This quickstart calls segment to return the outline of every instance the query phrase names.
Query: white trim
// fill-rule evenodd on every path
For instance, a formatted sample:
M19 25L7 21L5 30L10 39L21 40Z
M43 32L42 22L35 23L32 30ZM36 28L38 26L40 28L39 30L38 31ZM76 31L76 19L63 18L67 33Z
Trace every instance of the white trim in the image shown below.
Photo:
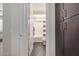
M30 27L28 20L29 22L30 16L29 18L30 14L30 4L29 3L25 3L25 7L24 5L25 9L25 16L24 14L25 18L24 16L25 20L25 32L24 30L25 34L26 44L26 54L28 57L29 53L29 33L28 35L29 31L29 25Z
M55 56L55 4L53 3L51 4L47 3L46 6L46 15L47 27L47 31L46 44L46 55L49 56Z

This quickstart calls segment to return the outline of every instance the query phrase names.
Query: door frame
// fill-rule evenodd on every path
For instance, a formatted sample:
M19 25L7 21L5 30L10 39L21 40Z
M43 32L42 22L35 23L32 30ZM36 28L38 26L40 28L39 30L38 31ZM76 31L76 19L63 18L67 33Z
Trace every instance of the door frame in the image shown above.
M46 25L47 23L46 30L46 56L55 56L56 55L55 46L55 3L46 3ZM28 6L28 11L30 9ZM29 13L31 12L28 13L29 15L27 16L30 16L30 14ZM27 33L29 31L28 29ZM30 25L29 23L28 26ZM28 20L29 20L29 19L28 18ZM52 26L51 27L51 25L52 25ZM29 40L28 39L28 41L29 41ZM29 46L29 45L28 44L28 46Z
M55 56L55 51L56 53L55 48L55 3L47 3L46 6L46 15L47 27L46 31L47 30L46 45L46 55L49 56Z

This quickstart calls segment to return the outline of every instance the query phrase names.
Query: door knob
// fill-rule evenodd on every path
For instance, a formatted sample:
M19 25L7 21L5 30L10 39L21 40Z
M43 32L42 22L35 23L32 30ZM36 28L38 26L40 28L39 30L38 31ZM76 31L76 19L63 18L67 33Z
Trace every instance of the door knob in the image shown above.
M19 36L22 37L22 35Z

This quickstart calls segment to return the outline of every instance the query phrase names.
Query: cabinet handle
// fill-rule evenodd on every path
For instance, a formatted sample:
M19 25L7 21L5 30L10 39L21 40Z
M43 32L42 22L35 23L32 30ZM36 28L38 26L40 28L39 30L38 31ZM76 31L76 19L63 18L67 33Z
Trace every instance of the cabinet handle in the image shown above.
M67 22L64 22L63 26L63 30L67 32Z

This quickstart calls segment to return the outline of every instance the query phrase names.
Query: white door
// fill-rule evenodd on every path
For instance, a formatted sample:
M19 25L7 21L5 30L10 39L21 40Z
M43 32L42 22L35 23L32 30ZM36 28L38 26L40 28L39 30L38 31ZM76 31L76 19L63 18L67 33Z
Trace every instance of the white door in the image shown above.
M3 30L4 30L3 34L4 32L3 37L3 55L11 55L15 56L20 55L28 55L28 38L27 34L28 36L27 29L27 21L28 17L29 13L28 15L28 10L26 10L30 8L28 8L29 4L19 3L13 3L9 4L11 3L5 3L7 4L3 4L3 12L4 16L3 17L4 22L3 25L4 23Z

